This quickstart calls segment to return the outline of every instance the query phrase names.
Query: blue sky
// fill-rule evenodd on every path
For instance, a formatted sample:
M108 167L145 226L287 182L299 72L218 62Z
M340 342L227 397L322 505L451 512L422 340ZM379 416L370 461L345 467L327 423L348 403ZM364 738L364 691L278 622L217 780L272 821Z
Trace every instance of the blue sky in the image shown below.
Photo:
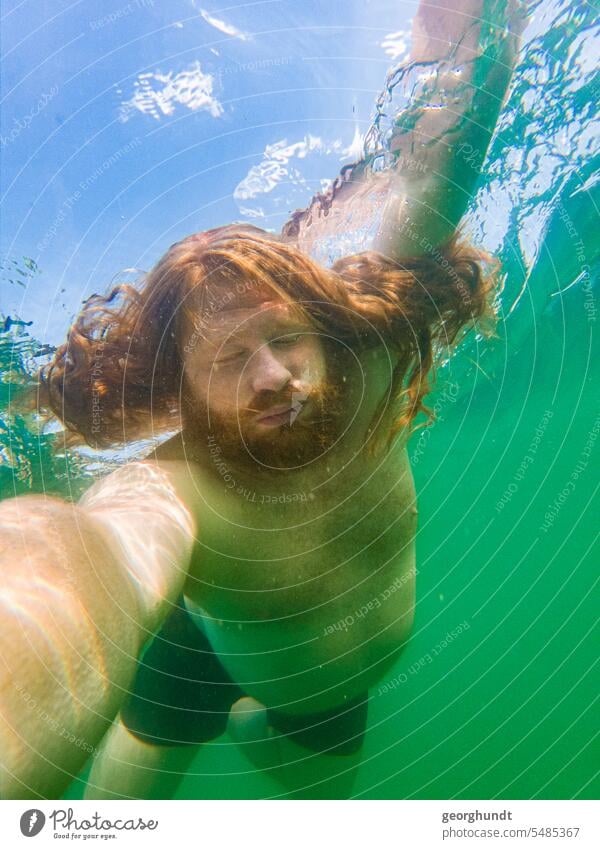
M7 0L3 5L3 64L0 138L2 210L0 249L4 263L31 256L41 269L25 287L10 283L2 273L0 313L33 321L30 333L44 342L60 343L82 300L136 274L126 269L148 270L172 243L193 232L243 219L277 232L293 210L303 206L336 175L342 165L357 158L388 70L407 56L416 0L270 0L214 8L201 0L106 0ZM597 144L596 71L599 35L591 7L558 0L542 0L531 16L512 93L502 114L467 228L492 252L518 249L518 261L531 268L545 248L544 235L563 187L589 188ZM556 290L571 280L543 285Z
M130 268L148 269L173 242L190 233L236 220L246 220L275 230L358 153L388 68L407 54L411 21L417 3L353 0L324 2L285 0L213 7L200 0L80 2L7 2L5 6L2 126L2 254L7 258L33 257L41 270L26 288L3 283L2 312L35 321L31 333L44 341L59 342L82 299L107 287L118 272Z

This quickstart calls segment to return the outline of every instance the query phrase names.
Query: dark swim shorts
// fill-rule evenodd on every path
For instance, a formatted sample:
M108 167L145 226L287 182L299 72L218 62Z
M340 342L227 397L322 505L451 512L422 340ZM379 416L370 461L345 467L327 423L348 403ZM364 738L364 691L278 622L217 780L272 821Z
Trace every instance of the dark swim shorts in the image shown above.
M225 732L231 706L246 694L230 677L206 637L194 622L181 598L146 650L139 664L131 693L121 710L122 720L131 733L147 743L170 746L196 744L212 740ZM337 708L316 714L304 715L289 715L268 708L267 715L269 724L299 744L313 751L339 755L353 754L361 748L367 721L368 692Z

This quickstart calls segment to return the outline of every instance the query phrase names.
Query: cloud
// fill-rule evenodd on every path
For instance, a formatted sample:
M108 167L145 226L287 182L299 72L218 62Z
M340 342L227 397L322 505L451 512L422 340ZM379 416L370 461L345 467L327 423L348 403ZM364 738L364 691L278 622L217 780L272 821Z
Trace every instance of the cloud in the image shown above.
M364 135L359 132L358 124L355 128L354 136L350 144L342 150L342 158L346 158L353 162L361 160L364 152Z
M391 57L391 59L396 60L402 58L408 53L407 34L406 30L400 30L398 31L387 34L381 44L387 55Z
M262 161L251 168L246 176L234 190L234 198L239 201L246 200L271 192L279 183L292 177L297 180L299 172L294 168L290 171L290 160L297 159L304 159L312 152L327 154L337 152L344 156L344 150L341 140L336 140L332 142L325 142L319 137L309 134L302 140L291 143L284 139L266 146Z
M129 120L134 110L149 115L157 120L164 116L173 114L177 106L182 106L192 111L208 111L215 119L223 114L223 107L213 95L213 76L202 71L200 64L197 60L187 68L177 73L146 72L139 75L133 85L134 93L130 99L122 102L120 116L123 122Z
M265 216L264 210L260 207L250 208L244 207L240 205L239 208L239 212L243 215L250 218L264 218Z
M200 13L202 17L208 24L225 34L243 41L247 41L251 39L250 34L243 32L233 25L219 19L211 15L208 11L201 9Z

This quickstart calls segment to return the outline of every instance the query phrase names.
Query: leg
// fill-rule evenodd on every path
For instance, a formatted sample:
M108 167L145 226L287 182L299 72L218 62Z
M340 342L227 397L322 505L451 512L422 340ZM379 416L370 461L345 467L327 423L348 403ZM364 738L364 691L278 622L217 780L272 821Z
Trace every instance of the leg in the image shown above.
M288 734L270 724L269 712L261 703L250 697L243 697L232 706L228 726L228 731L241 750L258 770L265 772L281 786L281 796L290 799L345 799L350 798L362 757L362 732L361 723L366 723L366 705L358 705L358 711L349 712L345 722L341 719L336 725L338 736L346 737L349 743L340 742L337 753L326 752L335 742L335 735L331 735L329 740L319 740L318 722L308 719L309 727L312 722L315 727L299 734L288 728ZM309 744L308 735L313 737L313 744ZM300 744L297 739L302 739L305 745Z
M123 798L152 799L171 798L197 752L199 744L216 738L224 733L231 704L241 695L241 691L226 674L207 641L180 602L173 610L141 659L131 693L122 708L119 716L105 737L92 766L85 798Z
M171 746L157 745L140 739L130 732L118 716L103 740L100 748L94 759L85 794L85 799L167 799L172 798L189 766L198 751L198 745Z

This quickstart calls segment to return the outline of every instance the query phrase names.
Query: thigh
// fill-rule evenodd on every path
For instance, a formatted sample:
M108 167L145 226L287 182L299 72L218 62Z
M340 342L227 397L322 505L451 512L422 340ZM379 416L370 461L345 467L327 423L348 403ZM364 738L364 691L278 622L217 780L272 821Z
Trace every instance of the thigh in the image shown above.
M241 702L254 702L254 707L263 707L264 719L257 714L255 723L241 731L231 726L230 730L240 749L257 770L269 776L275 782L268 798L309 799L346 799L351 797L362 755L362 749L368 714L368 696L366 694L338 708L324 713L302 716L288 716L264 707L254 700L246 698ZM237 704L232 709L237 713Z
M279 768L273 772L273 777L281 787L281 791L275 795L280 798L295 799L351 799L363 754L362 747L342 756L310 750L296 743L289 737L273 730L279 754Z
M105 736L93 760L85 792L84 799L172 799L200 747L191 745L179 746L154 745L133 735L122 722L118 716Z

